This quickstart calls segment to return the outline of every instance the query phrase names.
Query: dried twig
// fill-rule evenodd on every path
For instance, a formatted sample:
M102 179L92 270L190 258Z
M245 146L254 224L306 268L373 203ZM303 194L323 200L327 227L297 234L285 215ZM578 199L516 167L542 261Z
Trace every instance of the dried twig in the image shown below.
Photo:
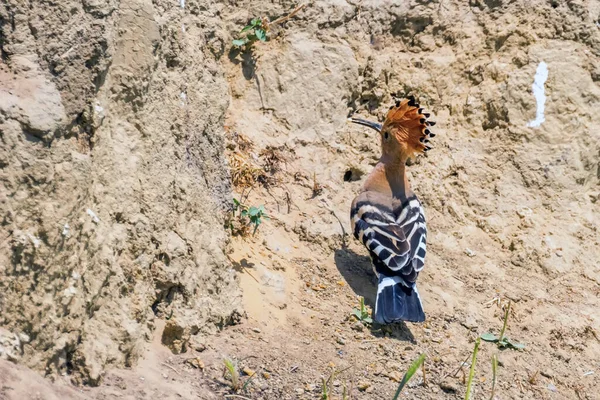
M306 3L297 7L289 14L285 16L278 18L275 20L269 23L270 26L280 24L286 21L291 18L300 11L304 8L305 8L307 4Z
M164 362L162 362L161 365L163 365L169 368L179 375L181 375L179 371L172 366Z

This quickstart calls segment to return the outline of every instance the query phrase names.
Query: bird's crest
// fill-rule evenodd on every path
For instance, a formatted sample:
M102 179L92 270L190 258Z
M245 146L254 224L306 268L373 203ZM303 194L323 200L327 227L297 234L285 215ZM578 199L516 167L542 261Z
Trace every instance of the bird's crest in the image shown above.
M403 150L407 157L411 157L415 154L422 153L431 149L429 145L429 139L436 135L430 131L430 127L434 126L436 122L428 121L430 114L424 112L413 96L409 96L408 99L401 100L397 100L394 106L390 107L381 130L383 132L388 131L395 135Z

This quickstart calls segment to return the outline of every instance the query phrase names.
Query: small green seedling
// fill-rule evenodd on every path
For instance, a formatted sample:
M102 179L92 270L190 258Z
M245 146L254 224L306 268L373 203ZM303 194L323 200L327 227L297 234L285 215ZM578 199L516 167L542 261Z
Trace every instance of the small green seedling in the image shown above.
M259 18L258 17L251 20L249 24L244 27L240 32L240 35L246 34L243 37L233 40L232 44L236 47L246 46L250 47L254 42L259 41L265 42L268 40L268 36L267 36L271 26L281 24L293 17L300 11L308 5L306 3L298 6L286 16L283 16L272 21L269 21L267 17Z
M226 378L228 374L231 381L231 387L233 391L238 391L240 388L240 375L238 370L236 366L232 360L226 358L223 360L225 367L224 375Z
M241 47L245 45L251 45L258 40L263 42L267 41L267 33L269 29L269 21L265 18L255 18L239 32L246 35L238 39L233 40L232 44L236 47Z
M477 338L475 342L471 365L468 379L467 383L467 387L465 396L465 400L470 400L471 396L473 377L474 379L475 368L477 357L477 355L480 343L480 338Z
M269 219L263 204L257 207L253 206L249 207L243 204L237 199L233 197L233 210L227 219L226 226L231 229L231 234L234 235L237 233L244 237L248 234L248 229L250 225L254 225L253 234L254 236L259 226L263 221Z
M392 400L397 400L401 392L404 387L416 372L425 360L427 354L423 353L413 362L407 371L404 375L394 396Z
M354 315L358 320L364 324L372 324L373 322L372 318L371 318L367 309L364 302L364 297L360 297L360 309L358 309L354 308L352 315Z
M502 329L499 337L491 333L487 333L480 335L481 339L487 342L492 342L497 344L499 348L503 349L507 348L520 349L524 349L526 346L522 344L512 341L506 336L504 334L507 327L507 323L511 307L511 303L509 302L505 312L504 320Z
M350 368L351 367L346 368L341 370L333 370L329 375L328 379L322 378L322 389L321 400L330 400L331 391L332 391L331 385L332 385L335 378ZM346 394L346 388L344 384L344 389L343 400L347 399Z
M269 220L268 216L266 215L266 211L263 205L256 207L252 206L248 208L243 210L241 214L242 217L247 217L252 225L254 225L253 235L255 234L259 226L263 220Z
M497 354L493 354L492 359L492 374L493 372L492 388L491 393L490 400L494 400L496 382L497 374L498 361Z

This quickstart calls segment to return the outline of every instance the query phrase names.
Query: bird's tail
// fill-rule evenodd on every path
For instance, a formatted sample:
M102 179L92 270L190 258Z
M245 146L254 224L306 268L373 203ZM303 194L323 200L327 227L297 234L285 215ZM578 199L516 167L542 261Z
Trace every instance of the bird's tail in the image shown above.
M388 324L400 321L421 322L425 321L425 316L420 298L415 284L411 287L407 287L398 276L386 276L380 272L379 277L378 290L375 307L374 318L375 322L382 324Z

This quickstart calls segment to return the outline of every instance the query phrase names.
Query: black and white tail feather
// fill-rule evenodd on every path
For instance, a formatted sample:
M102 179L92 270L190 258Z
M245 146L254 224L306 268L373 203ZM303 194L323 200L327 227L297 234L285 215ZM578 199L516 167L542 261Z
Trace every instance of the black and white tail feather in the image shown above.
M354 236L361 241L368 248L378 280L378 287L374 315L374 320L382 325L400 321L422 322L426 319L416 285L417 276L424 266L424 260L426 253L426 237L427 233L423 209L417 197L413 195L404 201L402 205L395 210L385 205L371 202L366 199L357 199L351 210L351 216L354 227Z

